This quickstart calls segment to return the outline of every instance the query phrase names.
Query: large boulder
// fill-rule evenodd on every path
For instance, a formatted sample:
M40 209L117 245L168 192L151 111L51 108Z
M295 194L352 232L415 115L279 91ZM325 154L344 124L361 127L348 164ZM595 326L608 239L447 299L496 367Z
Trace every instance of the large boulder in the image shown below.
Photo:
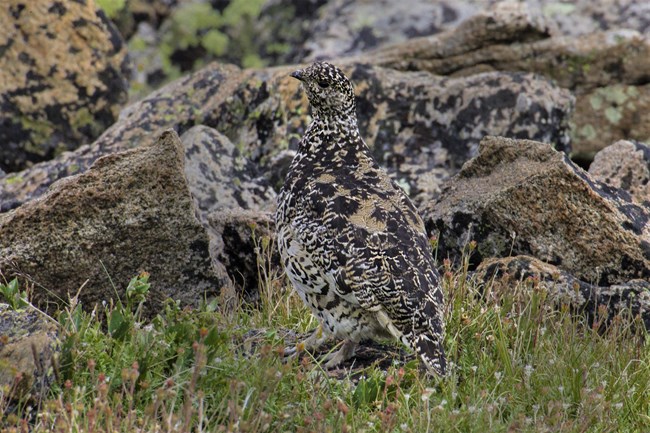
M479 282L485 285L490 285L492 291L502 291L509 294L517 284L533 289L545 291L548 297L554 304L570 306L574 311L584 314L591 326L603 327L611 323L616 316L621 317L629 322L639 316L646 330L650 331L650 282L646 280L633 280L605 287L589 284L554 266L529 256L516 256L512 257L487 259L480 264L473 276Z
M2 339L0 345L0 388L6 387L10 390L9 394L5 394L5 398L24 401L28 399L37 404L46 397L50 386L55 381L53 364L60 351L59 331L56 322L41 312L34 310L11 310L7 304L0 304L0 335Z
M224 281L214 274L209 253L209 238L194 215L194 207L184 175L183 150L178 136L172 131L165 131L154 144L100 158L86 173L67 178L55 184L46 195L0 216L0 272L7 277L17 273L28 277L35 283L34 299L42 307L59 304L80 290L79 299L86 307L124 294L120 291L132 277L145 270L151 274L151 294L144 308L154 313L167 298L179 299L183 304L196 305L207 295L217 293Z
M34 0L30 1L8 0L0 10L0 87L0 168L7 172L19 171L35 162L46 160L63 151L74 149L82 144L91 142L115 121L122 105L126 102L128 90L126 48L121 37L113 25L96 6L93 0Z
M487 73L469 77L443 78L424 72L401 72L365 64L340 62L356 85L359 120L361 132L378 159L413 196L435 194L441 181L457 170L466 160L475 155L479 140L486 134L496 134L547 141L562 149L568 146L568 122L573 102L571 95L547 80L530 74L510 73ZM288 149L295 149L309 121L308 103L299 83L288 75L295 67L242 71L235 67L212 64L194 74L182 78L123 111L120 119L93 144L0 181L0 201L5 210L42 194L54 180L85 169L101 155L152 141L156 131L170 127L182 134L195 125L204 125L215 129L234 144L239 156L258 166L258 172L271 179L270 170L275 169L277 157Z
M609 30L570 36L554 33L550 24L542 15L531 13L526 2L503 2L494 9L476 14L453 29L436 35L418 38L361 55L356 59L400 70L419 70L444 75L465 76L487 71L523 71L541 74L554 80L560 86L571 90L577 97L572 134L572 149L579 157L590 158L597 151L618 139L646 140L650 135L650 94L647 72L650 68L650 35L619 28L615 25Z
M468 242L473 240L478 243L472 260L474 266L485 258L515 255L529 255L567 271L582 281L601 286L607 286L637 278L650 278L650 211L629 201L629 195L593 180L590 175L575 165L563 154L542 143L488 136L481 143L478 156L465 164L459 173L449 181L443 189L440 198L425 205L423 211L426 226L431 234L438 237L439 257L460 257Z
M620 140L598 152L589 168L589 173L594 179L629 192L633 199L639 203L644 203L650 208L650 145L634 141Z
M16 207L28 200L43 195L52 183L59 179L85 171L101 156L152 143L163 130L174 127L180 133L201 122L204 116L211 113L224 101L240 80L237 76L241 70L232 66L213 64L195 74L184 77L172 84L153 93L143 100L133 104L123 110L118 120L91 145L82 147L73 152L67 152L50 161L40 163L29 169L0 178L0 212Z

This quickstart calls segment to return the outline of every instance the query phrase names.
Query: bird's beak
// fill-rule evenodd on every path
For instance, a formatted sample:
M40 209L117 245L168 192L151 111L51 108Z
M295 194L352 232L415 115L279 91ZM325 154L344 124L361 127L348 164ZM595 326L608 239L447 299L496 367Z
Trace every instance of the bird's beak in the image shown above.
M298 70L297 70L291 73L290 76L297 79L301 81L303 80L303 73L304 73L302 69Z

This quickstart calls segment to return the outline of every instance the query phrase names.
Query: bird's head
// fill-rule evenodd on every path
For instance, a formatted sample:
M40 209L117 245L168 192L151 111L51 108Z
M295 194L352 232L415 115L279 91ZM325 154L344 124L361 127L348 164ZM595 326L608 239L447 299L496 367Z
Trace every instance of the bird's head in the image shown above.
M315 62L305 69L301 69L293 72L291 76L301 81L306 92L310 103L317 116L326 117L356 117L354 92L352 84L339 68L329 63L323 62Z

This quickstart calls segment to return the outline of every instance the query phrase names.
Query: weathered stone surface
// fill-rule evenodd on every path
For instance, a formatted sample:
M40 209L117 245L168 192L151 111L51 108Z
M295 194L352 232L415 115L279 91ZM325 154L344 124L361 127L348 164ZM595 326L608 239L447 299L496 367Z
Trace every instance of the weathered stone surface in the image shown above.
M51 161L44 162L24 171L8 175L0 180L0 211L6 211L45 193L50 185L58 179L85 171L100 156L152 143L160 133L166 129L172 128L181 134L212 113L229 96L241 79L240 69L230 66L213 64L196 73L183 77L170 85L152 93L149 97L126 108L121 112L118 121L106 131L91 146L83 146L75 151L63 154Z
M470 1L439 1L403 0L355 1L336 0L325 3L311 25L311 35L303 42L307 61L325 58L329 59L359 53L388 44L402 42L414 37L429 35L453 28L465 19L477 12L482 7Z
M630 29L645 33L650 33L650 8L646 2L634 0L575 0L568 2L553 0L540 0L541 11L545 17L555 25L560 33L567 35L578 35L613 29Z
M399 72L363 64L350 63L343 66L356 85L359 121L361 132L378 159L415 198L437 192L441 181L457 170L466 160L474 155L479 141L487 133L546 141L564 150L568 142L568 122L573 100L569 93L555 86L547 80L529 74L509 73L480 74L472 77L441 78L425 72ZM259 167L259 171L278 187L269 171L277 157L288 149L295 149L309 119L306 99L297 81L287 75L294 67L250 71L213 64L194 74L183 78L125 110L117 123L103 134L93 145L0 181L0 201L3 211L41 194L51 182L74 171L84 170L100 155L151 141L161 128L173 128L182 134L197 123L208 126L220 132L236 145L240 155Z
M637 85L613 84L606 86L600 87L577 98L576 109L572 122L575 126L572 133L572 140L576 143L575 150L585 154L586 159L593 158L594 153L611 143L622 138L650 142L650 84Z
M235 208L211 213L208 218L208 231L211 241L210 246L212 258L223 264L224 268L240 294L248 300L254 301L260 298L258 291L262 269L271 273L273 269L280 270L280 264L279 255L275 246L275 233L272 213ZM273 276L269 275L265 279L267 283L273 282Z
M0 10L0 87L0 167L8 172L19 171L34 162L45 160L64 150L74 149L93 140L116 120L120 107L126 102L128 90L126 52L123 40L113 25L96 6L93 0L74 1L35 0L31 1L9 0Z
M60 181L43 197L0 216L0 269L6 277L19 272L35 282L34 299L43 307L66 300L83 286L78 299L87 307L116 296L111 280L119 288L124 287L132 277L145 270L151 274L151 294L144 308L151 312L155 312L166 298L180 299L183 304L195 305L207 294L218 292L222 283L212 272L208 236L195 217L194 208L183 172L183 150L179 139L173 131L165 131L155 143L101 158L85 173Z
M629 192L633 199L650 207L650 145L638 142L621 140L598 152L589 168L589 173L594 179Z
M198 208L202 222L207 222L207 214L218 210L240 208L255 210L269 209L275 206L276 194L265 178L260 176L258 167L245 157L228 138L214 129L204 126L196 126L184 133L181 138L185 151L185 173L191 193Z
M619 315L625 319L633 319L639 315L646 329L650 331L650 282L643 280L633 280L605 287L589 284L554 266L529 256L516 256L497 259L489 259L480 264L474 276L479 281L491 285L492 290L510 291L517 283L523 283L534 289L544 290L554 303L568 305L575 310L585 314L590 325L598 324L601 326L610 323L613 318Z
M554 80L562 87L572 90L577 98L572 147L574 152L592 154L615 140L632 137L644 141L648 136L648 111L650 92L646 89L650 79L650 37L634 31L616 29L577 36L554 36L548 23L542 16L530 13L526 4L522 3L505 3L493 10L480 13L463 22L455 29L433 36L417 38L360 56L356 61L365 61L400 70L421 70L443 75L464 76L487 71L524 71L542 74Z
M9 397L16 400L30 398L36 403L47 395L48 390L54 379L52 360L60 351L60 344L57 324L47 316L35 310L23 310L17 311L11 310L7 304L0 304L0 335L3 339L0 343L0 387L8 386L10 390Z
M497 137L487 137L481 143L478 156L464 165L461 171L445 185L439 199L424 206L423 212L426 226L430 233L439 236L438 257L459 257L467 241L476 240L478 245L473 257L474 266L484 258L516 255L529 255L568 271L582 281L603 286L608 286L637 278L650 278L650 211L631 202L626 194L595 181L585 172L571 163L565 155L552 149L546 144L524 140L515 140Z

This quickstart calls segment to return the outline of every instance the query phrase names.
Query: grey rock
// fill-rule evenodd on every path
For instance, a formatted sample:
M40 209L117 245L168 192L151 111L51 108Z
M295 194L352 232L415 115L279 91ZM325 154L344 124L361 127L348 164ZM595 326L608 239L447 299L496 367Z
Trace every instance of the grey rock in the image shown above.
M10 390L8 397L13 400L30 400L32 404L37 404L47 396L49 388L54 382L54 375L53 362L60 352L59 330L56 322L41 312L34 310L11 310L7 304L0 304L0 335L4 338L0 347L0 387L8 386Z
M87 307L122 294L121 290L131 278L143 271L152 274L150 295L145 305L146 312L156 313L166 298L177 299L188 305L197 305L204 297L218 292L224 281L217 277L211 267L208 236L194 215L194 207L183 171L183 150L178 136L172 131L166 131L152 144L104 157L96 161L87 172L61 180L44 196L0 216L0 272L9 277L15 274L27 276L35 285L34 298L38 305L46 309L64 302L83 287L79 295L80 302Z
M532 289L544 290L552 302L558 305L568 305L575 311L584 314L592 327L605 328L617 316L628 322L639 316L646 330L650 331L650 282L638 279L603 287L587 283L556 267L529 256L516 256L483 261L473 276L480 282L491 285L492 290L508 292L519 283Z
M214 211L226 209L242 208L252 210L271 209L275 204L276 193L270 186L264 177L260 176L258 167L242 155L240 151L226 136L211 128L204 126L196 126L184 133L181 138L185 151L185 175L202 221L207 223L207 215Z
M650 208L650 145L634 141L620 140L598 152L589 168L589 174L595 179L609 185L629 192L632 198L639 203L644 203Z
M573 119L572 144L573 151L592 158L595 152L615 140L630 138L644 141L648 136L650 97L647 72L650 68L650 36L634 31L614 29L575 36L553 34L552 26L542 15L532 13L524 2L519 3L505 2L493 10L481 12L462 23L455 29L432 36L417 38L356 57L355 61L366 61L393 69L427 71L442 75L465 76L488 71L523 71L540 74L552 79L560 86L572 90L576 96L576 112Z
M65 150L71 150L93 140L115 121L121 107L127 100L128 84L127 80L128 68L125 44L116 29L103 13L86 1L64 2L49 0L20 1L8 0L0 10L0 77L0 167L7 172L19 171L36 162L46 160Z
M422 210L426 226L432 236L438 236L438 257L458 258L469 241L475 240L477 245L472 262L472 267L489 257L506 257L512 255L529 255L569 272L577 278L594 285L607 286L639 278L650 278L650 211L629 201L629 195L593 180L589 174L577 167L563 154L542 143L488 136L481 143L478 156L465 164L459 173L445 185L438 200L426 204Z
M453 28L461 22L479 11L482 7L475 2L467 1L436 1L409 0L393 1L389 0L361 1L333 0L325 3L311 24L311 33L303 44L306 57L303 61L310 61L318 59L330 59L363 52L379 47L405 41L414 37L430 35Z

